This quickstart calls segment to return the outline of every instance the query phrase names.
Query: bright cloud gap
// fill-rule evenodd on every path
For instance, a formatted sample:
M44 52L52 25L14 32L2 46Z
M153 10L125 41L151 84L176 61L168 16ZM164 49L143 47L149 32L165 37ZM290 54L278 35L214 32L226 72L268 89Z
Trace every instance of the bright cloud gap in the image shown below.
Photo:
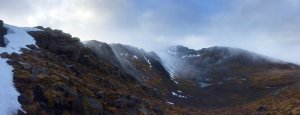
M67 1L51 0L30 0L8 1L1 0L0 11L1 19L10 24L21 26L35 26L39 25L54 28L60 29L79 37L83 40L90 40L94 39L105 42L129 44L149 50L157 51L167 46L174 45L184 45L196 49L214 46L225 46L241 48L272 57L300 64L300 53L296 53L300 50L300 36L298 31L300 30L300 1L292 0L277 0L276 2L271 0L246 0L242 1L236 0L227 1L223 0L197 0L183 1L177 0L176 2L169 0L162 1L160 0L144 1L132 0L92 0L88 1L80 0Z

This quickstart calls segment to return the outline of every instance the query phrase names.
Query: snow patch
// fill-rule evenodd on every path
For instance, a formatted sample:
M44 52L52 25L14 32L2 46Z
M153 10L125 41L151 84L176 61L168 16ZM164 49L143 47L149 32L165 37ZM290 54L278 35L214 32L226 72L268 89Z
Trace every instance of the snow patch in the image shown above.
M16 114L17 112L17 110L21 109L21 106L18 101L18 96L20 95L16 90L13 84L13 70L12 66L11 66L6 63L7 59L4 59L0 58L0 68L1 72L0 81L0 90L1 88L0 95L1 96L0 103L1 107L0 108L0 114L3 115ZM2 52L0 52L0 53L4 53Z
M167 52L172 55L176 55L178 53L171 51L168 50Z
M236 78L234 77L230 77L223 79L229 81L231 80L234 80Z
M271 87L264 87L267 89L273 88Z
M0 68L1 72L0 79L0 97L1 95L0 104L0 114L3 115L17 114L17 110L22 110L21 107L20 103L18 101L18 96L21 95L17 92L13 83L13 67L6 63L8 59L6 59L0 58ZM17 53L21 53L20 48L24 48L27 46L25 45L35 44L35 40L26 32L31 31L41 31L41 30L33 28L25 28L13 26L5 24L4 25L4 26L8 31L6 35L4 36L6 44L6 47L0 47L0 54L6 52L10 54L14 52Z
M128 54L129 53L120 53L120 56L126 56L127 58Z
M174 83L179 84L175 79L174 74L173 73L168 71L170 78Z
M209 84L204 82L200 82L198 83L202 89L203 88L204 88L209 86L213 84Z
M6 42L8 43L6 47L5 48L1 48L0 51L1 52L13 53L13 52L17 53L21 53L20 48L23 48L27 46L25 45L35 44L35 42L34 38L33 38L26 32L33 31L41 31L41 30L33 28L25 28L13 26L5 24L4 23L4 27L8 29L8 33L3 37L6 38Z
M143 56L145 60L146 60L149 65L150 68L152 68L152 65L149 59L148 59L144 56Z
M173 94L171 95L176 96L180 98L188 98L186 96L178 94L174 92L171 93Z
M175 75L176 72L175 71L176 66L171 64L173 64L173 61L169 61L173 59L168 59L170 58L163 53L158 53L160 56L162 60L161 61L162 65L166 71L167 71L170 78L174 83L179 84L176 80ZM173 52L169 51L167 52L171 53Z
M138 59L138 58L135 54L133 57L134 59Z
M187 58L191 58L200 57L202 55L200 54L189 54L191 55L187 55L181 56L182 59Z
M168 101L166 103L171 105L175 105L173 104L175 103Z
M179 84L176 80L172 79L171 79L174 83Z
M173 72L169 71L168 70L169 76L172 78L170 79L175 79Z
M170 78L174 83L179 84L176 80L176 77L175 79L174 74L175 72L169 68L166 68L166 70L169 74Z
M210 78L206 78L205 81L211 81L211 79Z

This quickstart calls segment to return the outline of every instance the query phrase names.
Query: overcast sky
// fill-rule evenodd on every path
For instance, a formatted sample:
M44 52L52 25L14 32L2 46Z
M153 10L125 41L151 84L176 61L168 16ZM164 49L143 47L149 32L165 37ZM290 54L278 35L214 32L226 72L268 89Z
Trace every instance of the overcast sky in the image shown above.
M128 44L151 50L157 50L163 46L166 46L179 44L198 49L205 47L216 46L227 46L240 48L288 61L296 62L300 64L300 0L0 0L0 18L9 24L21 26L33 26L40 25L60 29L84 40L96 39L97 40L110 43L121 43Z

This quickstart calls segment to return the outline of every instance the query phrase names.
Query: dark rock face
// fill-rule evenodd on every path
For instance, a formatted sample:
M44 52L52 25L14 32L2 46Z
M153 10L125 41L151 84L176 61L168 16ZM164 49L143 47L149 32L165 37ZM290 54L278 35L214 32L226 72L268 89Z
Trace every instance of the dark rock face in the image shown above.
M53 52L59 55L62 55L74 61L78 61L82 53L84 48L82 44L78 41L80 41L78 38L74 37L73 38L70 34L64 33L60 30L53 30L50 28L37 27L40 29L45 30L43 31L39 31L29 32L29 34L33 36L35 38L36 42L36 43L39 47L51 51L49 52Z
M45 90L44 86L40 85L36 85L38 86L35 86L33 91L34 95L34 100L40 101L41 102L45 102L46 104L47 100L46 97L44 95Z
M83 46L83 45L80 41L80 39L76 37L72 37L71 35L60 30L54 30L50 28L46 28L42 27L38 26L40 27L35 27L44 31L34 31L28 32L35 40L36 41L36 45L40 48L48 51L63 59L66 59L71 61L78 62L88 67L89 68L97 68L101 67L99 65L103 65L101 66L102 70L108 72L106 65L110 65L110 64L98 60L96 54L89 49ZM77 75L81 75L81 73L79 70L78 72L76 68L69 68L72 69ZM36 50L37 48L31 46L27 46L31 49Z
M119 44L109 44L93 40L84 43L84 46L92 50L97 56L100 60L104 60L113 64L118 67L121 71L133 76L138 80L142 82L146 80L145 76L150 76L152 75L148 74L152 72L147 72L144 70L145 68L151 70L156 72L154 73L161 73L167 81L163 81L166 82L170 82L168 73L167 72L164 68L160 62L160 58L153 52L146 52L145 50L135 47L127 45Z
M24 95L22 95L18 97L18 100L21 104L26 105L30 104L33 100L31 100L28 96Z
M103 115L104 112L102 104L96 100L92 98L82 97L78 97L74 103L73 102L73 107L79 109L73 110L72 114L77 115Z
M21 65L22 65L23 68L27 69L27 70L31 68L33 66L31 64L22 62L17 62Z
M133 107L135 107L139 105L139 103L140 105L142 101L143 100L138 97L134 96L129 96L128 99L128 106Z
M5 47L6 45L4 40L4 36L7 32L7 29L3 27L3 22L4 21L0 20L0 47Z
M48 72L47 68L37 66L33 66L32 69L32 74L34 75L43 74L47 74L47 70Z
M157 115L164 115L164 113L161 107L159 106L154 106L153 109L154 113L155 111Z
M268 108L264 106L261 106L257 108L257 111L263 112L261 111L267 111Z
M125 108L128 104L126 99L119 99L115 101L114 105L118 108Z
M195 88L187 88L184 86L182 91L187 95L192 95L187 99L191 106L208 107L221 107L234 105L255 100L271 92L271 90L267 89L268 84L272 82L272 86L277 86L278 88L288 84L292 84L300 79L296 79L288 76L298 76L297 74L291 75L286 75L282 74L279 76L285 76L283 81L289 81L284 83L276 82L276 83L271 80L265 80L269 83L260 83L260 85L256 84L256 82L262 82L255 76L263 76L267 79L273 79L274 75L272 74L275 70L279 73L286 73L282 71L295 71L296 65L272 60L264 56L248 51L242 49L216 46L199 50L190 49L183 46L175 46L170 48L165 52L169 54L168 58L162 58L166 61L172 59L174 63L170 64L175 70L174 77L178 76L177 82L180 84L194 84ZM186 100L178 102L171 100L177 104L185 104ZM233 97L232 95L235 95L242 98ZM199 96L203 98L193 98ZM265 110L262 108L258 110ZM256 88L261 87L263 88Z
M111 47L110 48L109 44L93 40L91 41L87 41L85 44L84 42L84 46L90 49L95 52L99 59L104 60L110 62L115 65L120 65L120 62L119 62L115 53Z

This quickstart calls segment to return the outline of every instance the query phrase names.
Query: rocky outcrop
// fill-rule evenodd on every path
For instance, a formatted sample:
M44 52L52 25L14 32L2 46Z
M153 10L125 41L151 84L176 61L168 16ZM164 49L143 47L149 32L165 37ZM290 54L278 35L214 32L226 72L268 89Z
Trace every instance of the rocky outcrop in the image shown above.
M119 44L109 44L93 40L89 41L85 41L84 46L90 49L97 54L97 57L101 60L106 60L106 61L111 63L118 67L121 71L130 75L136 78L139 82L147 84L151 84L150 86L154 88L161 89L161 93L165 92L169 92L175 88L176 86L175 82L172 81L168 73L165 69L160 61L160 58L153 52L146 52L145 50L135 47L129 45ZM152 93L154 97L161 97L155 93ZM157 77L152 77L155 75ZM153 91L156 92L160 92L158 91ZM159 81L156 80L159 79Z
M111 72L111 70L107 70L111 65L112 64L106 62L103 60L99 60L94 52L87 48L83 46L83 45L80 41L80 39L76 37L72 37L71 35L60 30L54 30L50 28L46 28L39 26L35 28L37 28L42 30L44 31L34 31L28 32L36 41L36 45L40 48L44 50L46 50L53 53L57 56L61 58L69 60L74 62L78 62L88 67L89 68L94 68L92 69L98 68L102 68L101 70L105 72ZM39 49L33 46L29 46L27 47L33 50ZM81 73L73 68L73 70L79 72L78 74L80 74ZM103 66L98 66L101 65Z
M122 65L121 64L118 59L116 54L113 50L109 44L103 42L95 41L97 40L93 40L89 41L86 41L84 44L84 46L90 49L94 52L95 52L98 58L102 60L104 60L118 66Z
M14 54L10 55L8 54L2 55L10 59L9 63L14 66L15 70L14 75L14 82L17 89L20 93L18 99L24 111L26 111L28 115L35 114L50 114L59 115L63 114L82 115L90 115L127 114L136 115L140 113L150 114L151 113L158 113L156 114L164 113L165 108L156 108L157 104L161 107L167 107L160 104L165 100L160 100L160 94L152 88L139 83L129 75L123 73L111 66L109 70L104 65L98 64L99 68L87 68L88 66L80 62L75 62L51 52L42 49L29 46L31 50L25 48L21 49L23 53L19 55ZM96 60L91 60L87 62L98 61ZM92 55L84 54L88 57ZM24 114L21 110L19 114Z
M3 27L3 22L4 21L0 20L0 47L5 47L6 46L4 38L4 36L7 32L7 29Z
M50 28L36 27L38 28L45 31L33 31L28 33L33 36L35 38L36 42L36 43L39 47L47 50L56 54L65 56L65 57L70 59L74 61L78 61L80 57L83 52L84 48L82 44L80 43L80 39L75 37L73 37L69 34L62 32L64 31L58 30L53 30Z

